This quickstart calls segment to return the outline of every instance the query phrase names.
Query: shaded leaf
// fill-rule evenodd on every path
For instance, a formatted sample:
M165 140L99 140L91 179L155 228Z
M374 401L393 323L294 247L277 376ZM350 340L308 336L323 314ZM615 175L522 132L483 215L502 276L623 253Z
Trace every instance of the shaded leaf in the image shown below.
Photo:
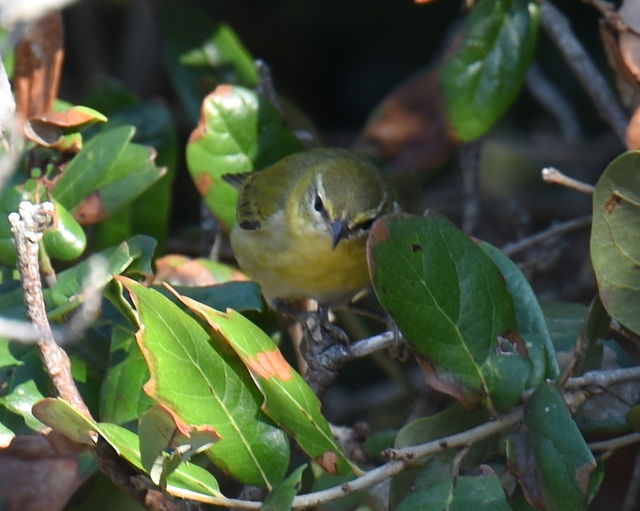
M207 205L226 229L230 228L235 221L238 190L222 179L223 175L244 173L263 168L279 160L288 154L301 150L302 146L291 130L285 126L277 111L269 102L254 92L244 88L227 85L221 85L203 100L199 124L191 134L187 147L187 163L189 170L199 192L204 198Z
M161 23L167 38L165 57L170 71L169 75L191 122L196 123L202 98L221 83L230 83L252 87L257 84L258 78L253 59L233 30L228 25L214 21L204 11L183 5L178 6L167 5L161 12Z
M390 215L377 221L369 237L367 254L374 290L385 310L390 314L413 349L427 376L427 382L435 388L453 396L469 408L481 403L490 408L508 409L518 400L531 371L529 360L519 353L518 336L514 333L515 319L512 301L501 275L489 257L468 237L447 220L431 211L424 217Z
M601 300L608 313L619 322L636 333L640 333L640 316L637 312L640 308L640 246L637 242L637 234L640 229L640 152L627 152L611 162L599 179L593 194L593 222L590 248L592 261Z
M548 329L555 347L555 350L564 352L572 350L574 347L587 315L587 307L582 304L569 302L543 301L541 303Z
M302 465L294 470L293 472L279 483L265 499L261 507L261 511L286 511L290 510L294 498L300 489L301 485L301 479L304 471L308 465Z
M542 384L525 404L524 422L532 438L536 461L542 484L542 490L547 508L551 511L578 510L587 509L587 494L590 474L596 466L593 456L571 416L558 390L552 385Z
M533 368L527 384L527 388L535 387L545 378L555 379L559 374L559 370L554 347L547 326L542 309L532 289L521 270L500 249L484 242L479 245L489 256L500 271L505 280L507 288L513 300L518 334L525 340L527 352Z
M326 470L331 473L347 473L356 468L351 465L334 439L329 425L321 412L320 401L303 379L287 362L272 339L253 323L237 312L229 309L224 313L205 306L186 297L178 296L187 307L205 320L215 336L221 341L229 344L242 360L264 396L263 411L279 425L289 431L303 450Z
M112 333L108 365L100 391L100 416L103 421L123 424L137 419L143 411L150 407L153 402L142 390L143 385L149 378L149 373L143 356L137 344L134 330L118 325L114 325Z
M87 417L61 398L45 398L34 404L33 409L33 414L43 423L77 443L89 445L94 445L95 443L91 433L96 431L93 419Z
M228 282L228 283L211 286L195 287L176 286L175 289L180 295L188 297L196 301L215 309L224 310L228 308L240 311L256 311L261 312L264 308L264 304L262 300L259 285L254 282ZM177 303L180 301L163 286L157 286L157 290Z
M139 316L138 342L149 367L151 378L145 385L145 391L156 401L189 424L197 426L212 426L223 437L208 452L216 464L242 482L270 487L283 477L288 464L289 449L286 435L267 420L260 409L261 397L249 374L231 350L220 343L212 344L210 335L198 322L156 291L148 289L127 279L119 278L130 294Z
M41 430L44 425L32 414L32 408L34 404L42 399L49 393L49 380L42 366L38 349L32 346L18 355L18 364L0 371L3 382L2 394L0 398L0 424L15 434L28 433Z
M475 139L487 132L505 112L518 95L533 55L538 25L540 8L537 3L526 0L480 0L474 7L466 23L461 47L442 69L441 81L444 92L448 117L454 132L461 140L468 141Z

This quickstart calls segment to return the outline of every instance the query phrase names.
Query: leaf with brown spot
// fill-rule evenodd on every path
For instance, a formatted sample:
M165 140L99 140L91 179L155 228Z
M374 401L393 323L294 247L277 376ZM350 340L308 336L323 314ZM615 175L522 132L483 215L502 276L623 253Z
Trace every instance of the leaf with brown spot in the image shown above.
M593 222L590 244L591 258L598 286L601 301L611 317L636 333L640 333L640 274L637 270L640 264L640 245L637 240L640 229L640 152L630 151L613 160L604 171L595 188L593 196Z
M233 351L224 343L215 342L201 323L158 292L125 278L118 278L128 291L138 315L139 328L136 337L150 372L150 379L144 386L145 392L157 402L189 424L211 426L222 438L206 451L214 463L240 481L269 488L284 476L289 460L289 447L286 434L274 425L260 409L262 397L244 366Z
M328 423L321 413L320 401L303 379L287 362L272 339L253 323L237 312L230 309L225 313L218 311L179 294L167 286L185 306L202 318L209 326L212 336L219 342L225 343L233 349L244 363L254 379L264 398L262 408L268 416L292 435L303 450L312 458L318 458L329 452L334 453L336 461L330 466L335 466L337 473L344 474L360 470L349 462L334 439Z
M515 326L513 303L498 268L479 246L443 217L430 211L423 217L398 214L389 215L377 221L367 243L367 252L373 287L383 307L392 317L414 351L430 385L457 398L469 408L482 404L491 409L507 409L517 402L531 372L530 361L517 353L502 355L498 352L498 337Z

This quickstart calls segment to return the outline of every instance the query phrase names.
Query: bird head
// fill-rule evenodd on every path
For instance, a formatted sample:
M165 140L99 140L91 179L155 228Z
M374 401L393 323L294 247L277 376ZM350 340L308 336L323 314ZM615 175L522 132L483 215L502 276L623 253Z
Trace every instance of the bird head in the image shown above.
M322 235L328 236L334 249L343 240L366 237L374 221L380 216L393 210L394 202L386 184L377 170L369 161L349 151L341 149L314 149L314 162L308 170L308 178L301 181L301 189L298 194L301 199L297 205L300 215L306 228Z

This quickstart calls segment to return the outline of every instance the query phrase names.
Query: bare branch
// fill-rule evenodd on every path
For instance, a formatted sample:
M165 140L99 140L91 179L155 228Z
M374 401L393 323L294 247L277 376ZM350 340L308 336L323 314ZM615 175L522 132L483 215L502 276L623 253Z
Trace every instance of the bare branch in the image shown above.
M588 54L584 49L573 32L569 22L565 15L549 1L541 2L541 23L550 38L558 48L566 61L594 103L600 115L613 130L624 144L626 141L626 131L628 123L628 116L623 110L604 77L596 67Z
M588 444L591 451L611 451L640 442L640 433L634 433L636 432L602 441L594 442Z
M37 205L23 200L19 206L19 212L10 213L9 219L16 246L18 264L24 295L27 316L39 333L39 338L37 343L44 366L58 395L64 399L87 416L91 417L90 412L79 393L71 374L70 362L66 353L58 346L53 337L46 313L39 270L38 258L39 242L45 229L49 227L53 219L54 205L48 201Z
M542 178L545 182L558 184L586 194L592 194L594 190L594 186L572 178L564 174L554 167L546 167L542 169L541 174Z
M513 256L517 253L527 250L549 239L566 233L575 230L589 226L591 223L591 216L588 215L554 225L551 227L526 238L507 244L502 247L502 251L509 256Z

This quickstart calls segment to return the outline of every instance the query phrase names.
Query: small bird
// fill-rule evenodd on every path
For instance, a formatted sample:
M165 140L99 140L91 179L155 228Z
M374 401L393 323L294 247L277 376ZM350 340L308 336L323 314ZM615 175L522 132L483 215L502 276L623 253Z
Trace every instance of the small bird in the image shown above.
M377 217L395 210L395 200L380 174L371 162L347 150L335 148L309 149L290 155L264 170L242 176L241 189L237 207L237 222L231 231L231 245L240 267L254 280L260 283L264 297L272 304L287 303L303 299L314 299L322 306L334 307L345 304L369 286L365 249L367 235Z

